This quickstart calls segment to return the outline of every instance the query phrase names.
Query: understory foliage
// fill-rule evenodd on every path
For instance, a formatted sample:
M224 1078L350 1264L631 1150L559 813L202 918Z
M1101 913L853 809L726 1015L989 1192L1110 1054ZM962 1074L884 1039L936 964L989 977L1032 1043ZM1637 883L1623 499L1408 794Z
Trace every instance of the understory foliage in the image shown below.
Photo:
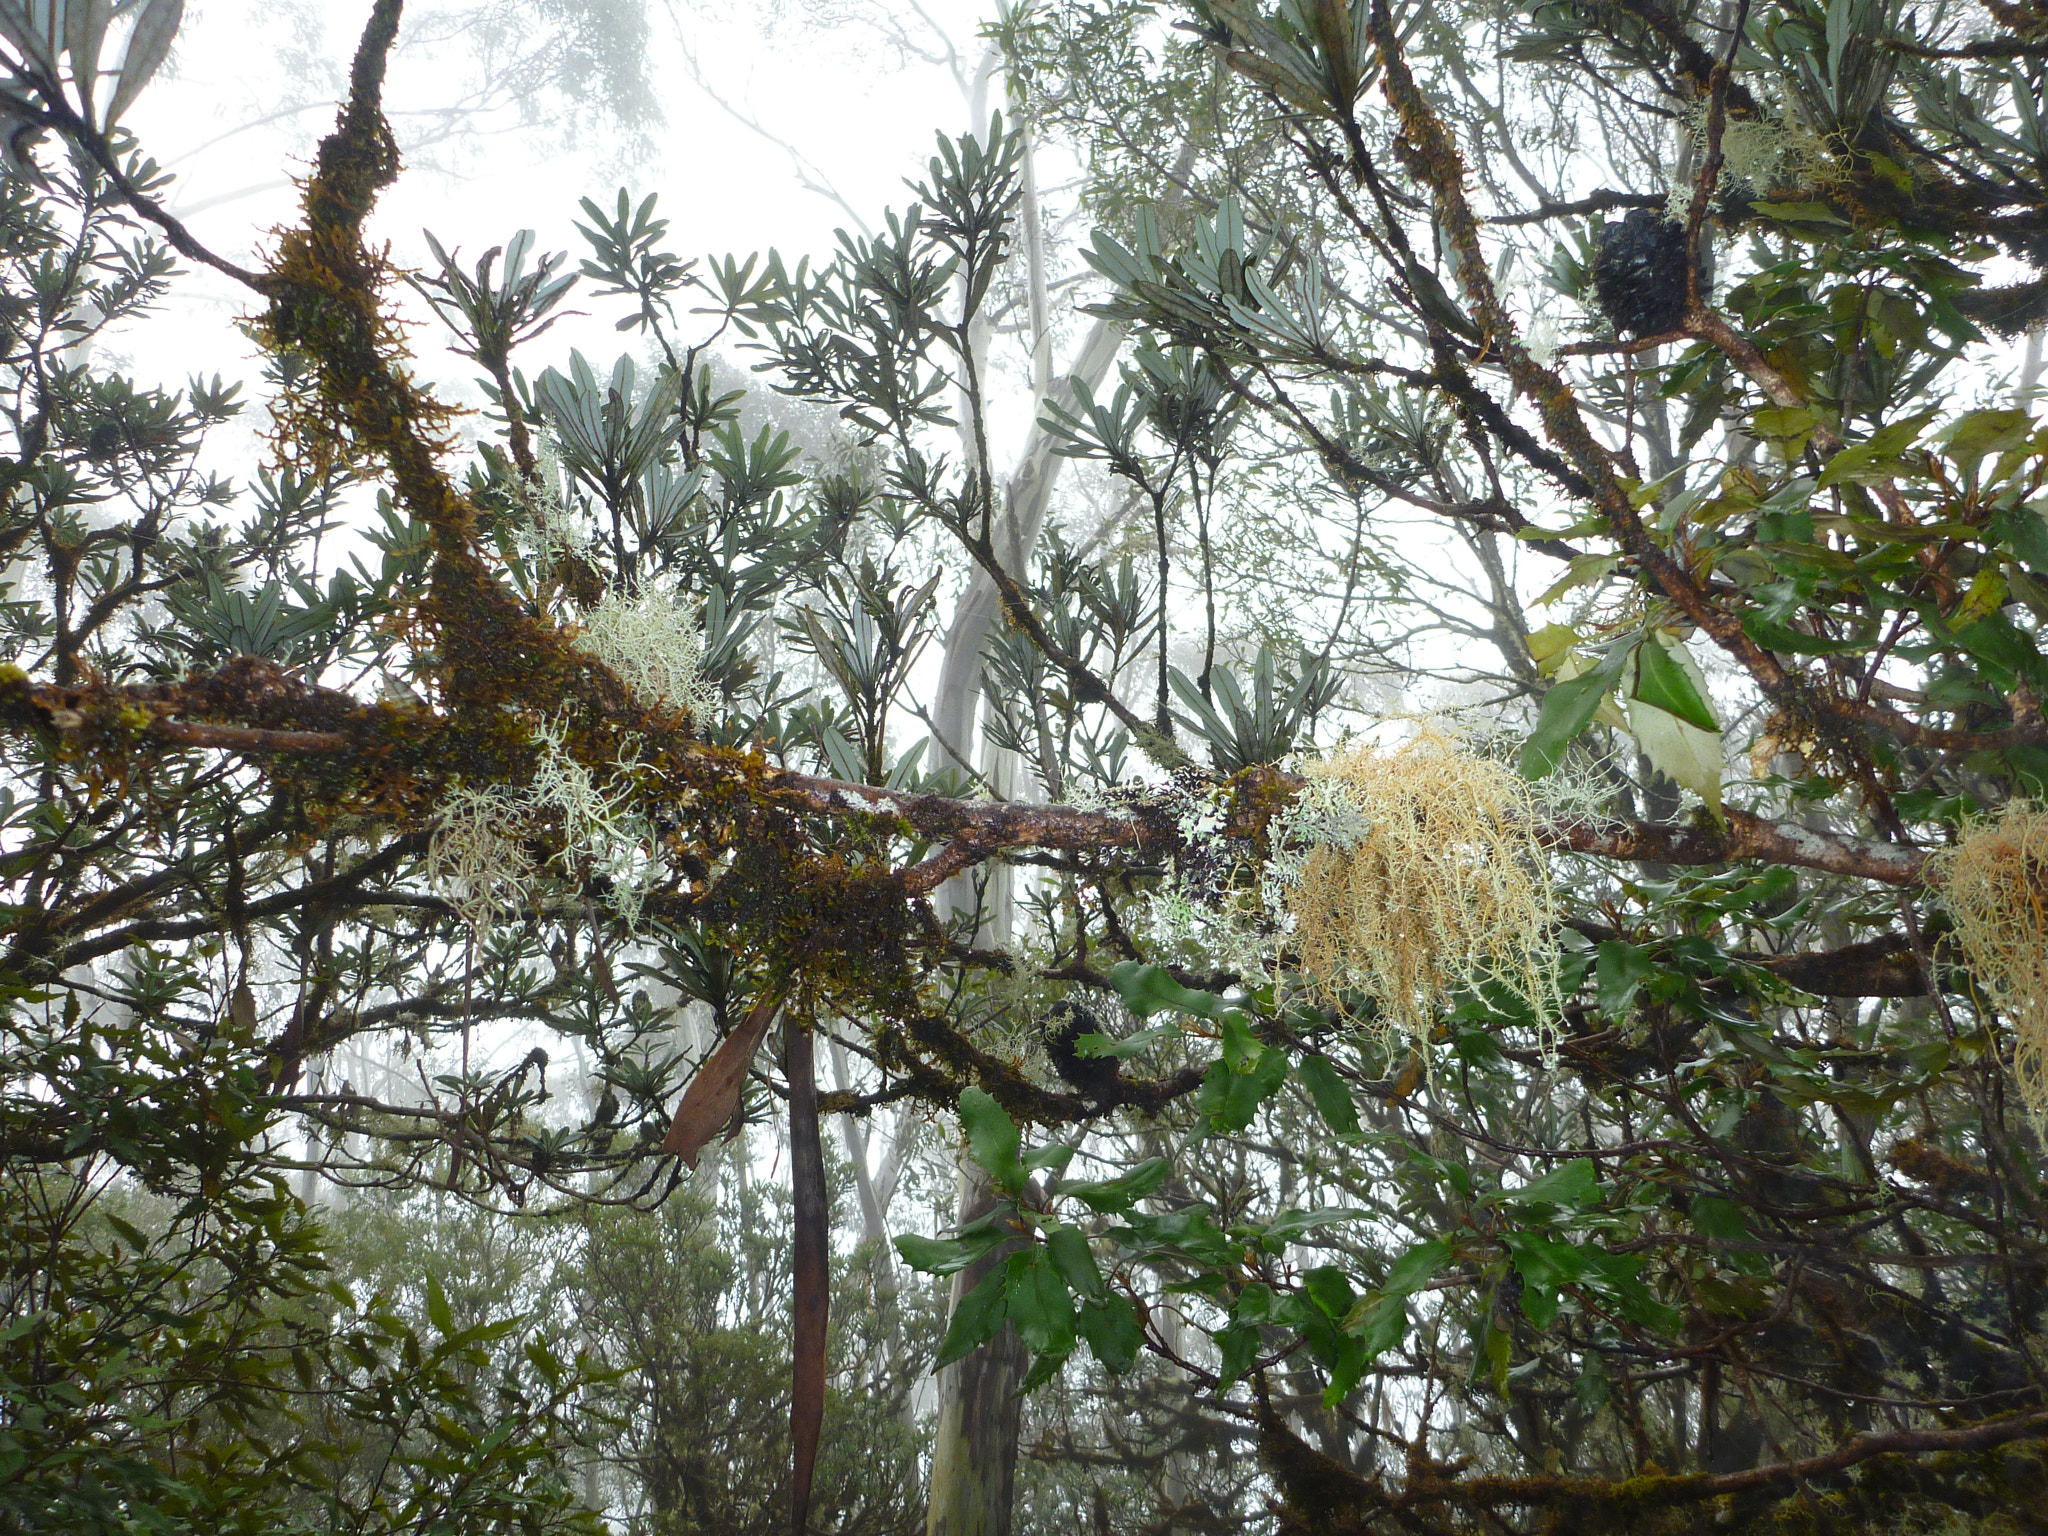
M939 143L912 197L821 259L685 258L689 187L585 200L577 265L519 233L441 230L425 270L401 273L369 219L400 170L382 99L399 0L370 0L346 98L260 268L226 261L165 212L170 180L118 122L180 8L1 4L0 218L0 1531L417 1530L915 1530L946 1466L927 1371L1023 1354L1022 1453L1009 1504L1030 1530L1488 1533L2034 1530L2048 1492L2048 1185L2045 1180L2048 427L2036 416L2048 295L2048 16L2037 3L1278 0L1059 0L1007 9L991 36L1006 109ZM242 285L261 379L135 380L88 345L146 323L195 264ZM417 298L481 380L473 449L407 349ZM1076 155L1085 240L1044 217L1035 154ZM527 1282L450 1300L510 1233L550 1254ZM549 334L573 291L631 350L593 361ZM407 1261L476 1219L480 1237L443 1275ZM378 1266L363 1261L379 1209L417 1223ZM994 425L1022 398L1033 426L1013 461Z

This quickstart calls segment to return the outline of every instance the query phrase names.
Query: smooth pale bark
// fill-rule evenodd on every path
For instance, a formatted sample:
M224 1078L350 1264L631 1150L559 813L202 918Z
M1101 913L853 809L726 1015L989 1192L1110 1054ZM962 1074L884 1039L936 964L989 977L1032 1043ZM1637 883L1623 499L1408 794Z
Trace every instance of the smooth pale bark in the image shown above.
M993 1341L940 1373L938 1418L928 1492L927 1536L1008 1536L1011 1527L1021 1408L1017 1393L1029 1361L1014 1328L1006 1322ZM980 697L983 648L999 607L994 582L976 566L958 602L948 631L933 711L930 763L972 769L974 712ZM1043 529L1062 461L1035 414L1019 466L1005 481L994 548L1005 569L1023 576ZM974 942L1005 945L1012 927L1011 871L998 863L985 877L979 901L970 874L948 879L935 893L938 911L947 916L979 909ZM1070 374L1048 393L1049 345L1043 300L1043 256L1038 229L1035 188L1028 180L1024 223L1033 296L1034 404L1041 407L1049 396L1071 410L1078 404ZM1093 389L1106 377L1124 340L1123 327L1098 320L1083 343L1074 372ZM996 1197L984 1173L963 1154L958 1157L961 1221L973 1220L991 1207ZM1013 793L1011 754L988 750L982 776L1000 797ZM1000 1249L954 1278L949 1310L1004 1257Z
M930 762L971 768L973 710L979 696L983 646L1000 607L994 581L977 566L956 604L947 635L932 717L934 734ZM1055 440L1035 421L1021 460L1004 485L1003 507L994 544L1004 569L1021 576L1042 534L1057 479L1065 460L1054 452ZM1081 379L1093 391L1104 382L1127 335L1122 325L1098 319L1085 338L1071 370L1055 382L1047 398L1071 411L1079 405L1072 380Z
M1027 1352L1013 1325L1006 1321L990 1343L947 1368L940 1376L940 1399L930 1475L927 1536L1010 1536L1021 1411L1020 1386L1028 1366ZM997 1198L985 1174L963 1154L960 1158L960 1221L972 1221L992 1208ZM951 1307L957 1308L962 1298L1009 1255L1005 1245L953 1277Z

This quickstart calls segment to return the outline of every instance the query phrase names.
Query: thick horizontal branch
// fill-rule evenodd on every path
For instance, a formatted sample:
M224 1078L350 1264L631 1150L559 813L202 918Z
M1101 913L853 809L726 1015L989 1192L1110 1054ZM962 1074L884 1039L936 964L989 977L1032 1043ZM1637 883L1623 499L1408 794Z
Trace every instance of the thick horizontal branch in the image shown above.
M253 658L242 658L216 674L172 686L147 688L38 688L23 680L0 684L0 725L70 733L100 731L122 722L135 736L169 745L286 756L373 751L402 737L419 743L442 718L426 711L362 706L348 696L308 686ZM900 822L904 833L942 845L929 860L904 872L906 892L917 895L984 857L1029 848L1098 855L1119 850L1157 854L1170 846L1173 835L1167 815L1138 806L1114 810L967 800L777 770L716 747L683 740L664 744L669 753L750 779L757 794L789 810L839 819L876 816ZM1549 846L1598 857L1690 866L1752 861L1813 869L1905 888L1922 881L1925 855L1909 847L1827 835L1730 809L1723 824L1632 824L1561 819L1537 829ZM254 725L182 718L198 712L261 717L267 723ZM307 716L342 729L300 729ZM1266 768L1286 791L1300 781Z
M1705 824L1628 824L1558 821L1539 830L1539 838L1550 845L1598 857L1691 866L1752 861L1818 870L1900 887L1919 884L1925 876L1925 854L1915 849L1875 841L1828 836L1793 823L1775 823L1736 809L1728 809L1724 828Z

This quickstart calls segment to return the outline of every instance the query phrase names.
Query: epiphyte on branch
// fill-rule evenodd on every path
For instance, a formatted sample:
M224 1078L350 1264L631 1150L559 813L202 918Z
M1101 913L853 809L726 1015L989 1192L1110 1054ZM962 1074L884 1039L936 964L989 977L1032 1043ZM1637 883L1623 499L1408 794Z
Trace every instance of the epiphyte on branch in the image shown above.
M1590 268L1597 305L1620 334L1640 336L1659 335L1679 329L1684 321L1687 294L1686 227L1656 210L1639 208L1630 211L1619 224L1604 224Z

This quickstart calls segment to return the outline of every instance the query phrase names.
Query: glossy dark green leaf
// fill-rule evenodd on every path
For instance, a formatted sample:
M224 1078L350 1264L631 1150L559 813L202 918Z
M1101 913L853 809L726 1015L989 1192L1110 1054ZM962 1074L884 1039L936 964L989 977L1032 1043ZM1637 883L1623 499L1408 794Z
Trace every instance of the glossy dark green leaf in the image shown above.
M948 1239L933 1239L911 1234L895 1237L894 1245L906 1264L923 1273L946 1275L965 1268L1006 1239L1005 1232L992 1229L984 1232Z
M1309 1053L1298 1062L1297 1072L1324 1122L1340 1136L1354 1136L1361 1133L1356 1104L1348 1086L1339 1075L1329 1058L1319 1053Z
M977 1087L970 1086L960 1094L958 1110L972 1157L1005 1192L1016 1195L1023 1191L1026 1175L1019 1153L1020 1137L1017 1127L989 1094Z
M1059 1227L1046 1237L1045 1251L1055 1270L1074 1294L1086 1302L1101 1301L1108 1293L1087 1239L1076 1227Z
M1717 732L1721 729L1710 707L1684 668L1671 654L1661 636L1652 634L1638 648L1631 696L1703 731Z
M1171 1163L1161 1156L1146 1160L1127 1173L1107 1180L1063 1185L1059 1193L1081 1200L1097 1213L1123 1215L1163 1185L1172 1172Z
M1598 947L1595 971L1597 1002L1603 1013L1615 1021L1625 1020L1640 985L1653 973L1654 963L1646 950L1622 940L1602 940Z
M1261 1341L1258 1328L1247 1325L1230 1325L1213 1334L1220 1355L1218 1391L1225 1390L1244 1376L1260 1353Z
M1135 961L1124 961L1112 968L1110 981L1131 1011L1142 1018L1161 1011L1172 1010L1203 1017L1214 1017L1224 1005L1215 994L1190 989L1177 982L1166 968Z
M1007 1277L1008 1315L1024 1342L1034 1353L1063 1355L1072 1349L1075 1339L1075 1310L1069 1288L1042 1248L1033 1248L1011 1256L1006 1265Z
M1144 1333L1132 1301L1118 1296L1108 1296L1101 1300L1083 1305L1077 1316L1078 1330L1097 1360L1112 1373L1122 1374L1131 1368L1144 1345Z
M965 1356L991 1339L1007 1315L1007 1265L998 1265L961 1299L955 1309L933 1365L934 1372Z

